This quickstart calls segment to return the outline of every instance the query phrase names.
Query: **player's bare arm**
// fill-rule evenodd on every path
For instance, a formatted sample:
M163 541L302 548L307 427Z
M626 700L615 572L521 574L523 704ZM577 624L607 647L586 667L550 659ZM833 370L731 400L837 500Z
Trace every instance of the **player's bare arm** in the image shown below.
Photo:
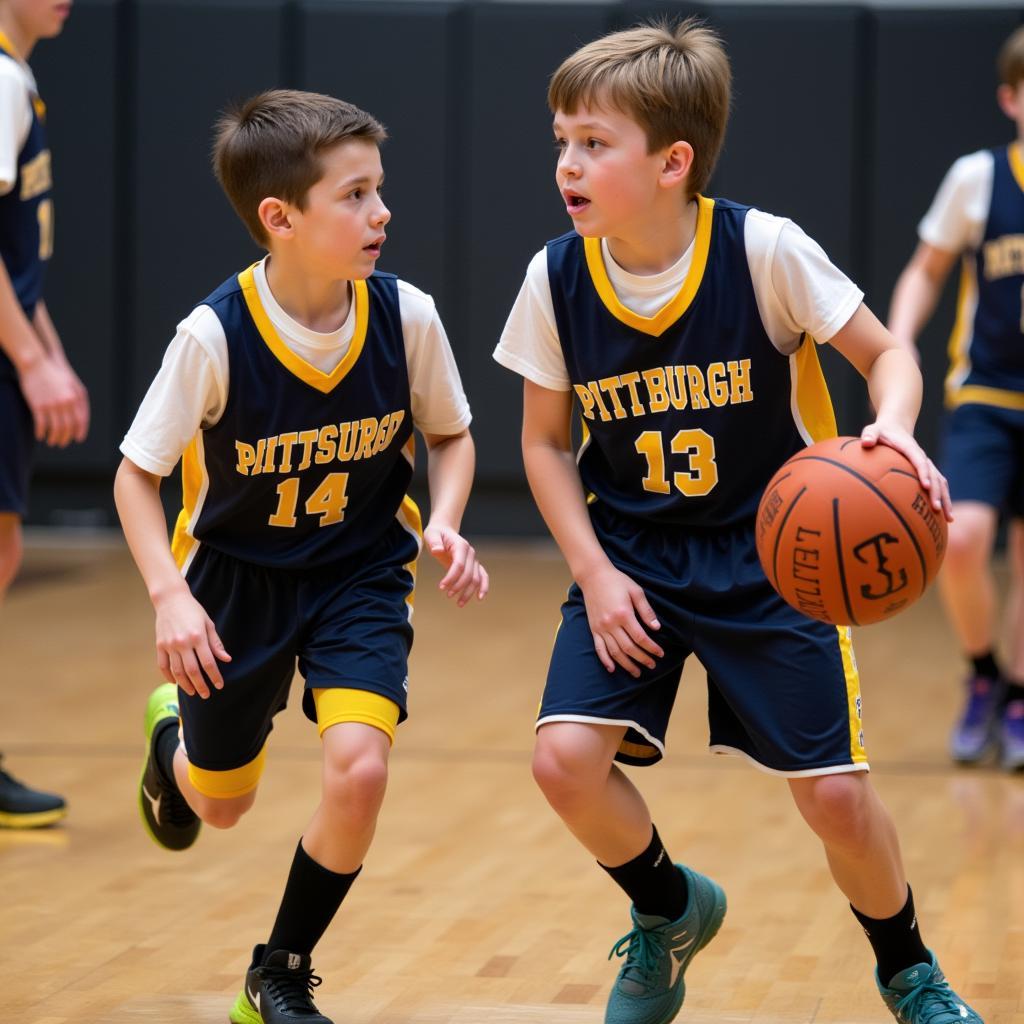
M917 471L922 486L928 490L936 510L942 509L947 519L953 519L947 481L913 437L913 431L921 404L922 378L914 357L886 329L863 303L843 328L831 339L831 343L865 378L876 415L875 421L864 428L860 435L866 448L882 442L906 455Z
M74 440L80 441L84 439L88 424L87 407L83 401L81 385L64 360L54 359L47 350L44 340L26 317L18 301L6 267L0 261L0 346L17 369L20 387L33 416L36 439L54 447L65 447Z
M663 657L663 650L647 632L661 627L641 587L612 564L595 536L586 508L586 501L572 450L570 428L573 393L546 389L527 379L524 383L524 409L522 443L525 469L536 503L584 595L597 655L609 673L618 665L637 678L640 674L639 664L653 669L655 657Z
M461 522L471 487L475 465L475 448L469 431L465 429L454 435L423 434L428 450L428 476L431 498L431 517L424 531L424 541L429 551L447 570L439 585L440 590L456 600L459 607L463 607L474 595L482 601L489 589L489 576L477 558L475 550L460 533Z
M925 242L920 242L910 260L897 281L890 306L888 329L895 339L916 355L916 339L934 311L946 281L958 258L958 254L937 247Z
M114 490L116 505L128 545L145 583L156 614L157 667L167 681L175 683L190 696L210 697L208 679L217 690L225 685L216 661L231 661L209 616L192 595L171 554L164 515L159 496L161 478L144 470L125 457L117 471Z

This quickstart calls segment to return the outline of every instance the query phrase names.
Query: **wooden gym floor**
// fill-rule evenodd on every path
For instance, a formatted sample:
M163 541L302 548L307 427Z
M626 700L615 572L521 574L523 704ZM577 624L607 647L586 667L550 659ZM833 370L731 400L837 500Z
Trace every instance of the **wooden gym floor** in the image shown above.
M254 943L266 937L295 844L318 794L318 741L293 700L272 737L265 780L256 808L230 833L207 829L191 851L175 855L158 849L139 826L136 803L145 698L155 682L151 609L126 551L114 546L29 549L24 576L0 614L0 747L13 774L68 795L71 814L59 828L31 833L0 831L0 1020L30 1024L209 1024L226 1021ZM567 574L553 547L482 544L494 591L486 604L457 611L437 596L434 564L422 566L412 667L412 719L399 731L387 801L366 869L315 956L321 1009L340 1024L599 1024L614 967L604 957L628 924L625 901L549 810L530 778L531 727ZM662 766L637 772L669 849L725 885L731 905L722 933L691 967L681 1022L692 1024L880 1024L889 1019L874 990L869 947L829 877L818 845L790 804L785 784L731 759L707 754L704 681L699 666L688 666ZM933 593L900 618L856 635L875 784L897 820L924 933L958 989L992 1024L1024 1024L1024 776L952 768L943 751L961 669L955 644Z

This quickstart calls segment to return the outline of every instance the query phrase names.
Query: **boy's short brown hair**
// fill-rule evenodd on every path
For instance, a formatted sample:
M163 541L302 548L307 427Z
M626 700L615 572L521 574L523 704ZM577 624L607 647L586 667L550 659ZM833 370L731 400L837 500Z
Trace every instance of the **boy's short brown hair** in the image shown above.
M731 74L728 58L717 34L698 19L690 18L675 24L660 22L612 33L585 45L567 58L552 76L547 99L553 112L575 113L578 105L610 105L632 117L646 132L649 153L680 140L691 143L695 159L687 182L691 194L706 188L724 139L730 104Z
M304 209L307 193L323 174L319 156L325 151L347 140L362 140L379 145L387 138L384 127L366 112L342 100L316 93L281 89L264 92L223 113L216 123L213 162L216 178L257 244L265 246L268 240L257 210L263 199L272 196Z
M1009 36L1000 49L997 61L997 67L1000 83L1015 88L1024 77L1024 26L1016 30Z

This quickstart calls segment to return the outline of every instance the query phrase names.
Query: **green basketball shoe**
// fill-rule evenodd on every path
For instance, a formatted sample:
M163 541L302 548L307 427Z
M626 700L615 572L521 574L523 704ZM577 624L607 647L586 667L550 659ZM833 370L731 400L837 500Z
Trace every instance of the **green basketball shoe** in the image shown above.
M936 961L935 955L931 953L931 963L915 965L899 973L890 981L888 986L883 985L876 972L876 982L887 1007L900 1024L983 1024L982 1018L951 989Z
M686 877L689 893L687 910L677 921L639 914L631 907L634 928L614 945L609 956L625 957L625 962L612 988L605 1015L605 1024L667 1024L677 1016L685 996L684 974L692 958L717 934L726 913L726 898L723 890L709 878L681 865L675 865Z
M200 830L201 822L185 800L173 779L168 781L156 760L155 736L161 728L176 728L179 715L177 686L166 682L152 692L147 705L145 720L146 754L139 785L139 808L144 826L152 839L167 850L184 850L194 843Z

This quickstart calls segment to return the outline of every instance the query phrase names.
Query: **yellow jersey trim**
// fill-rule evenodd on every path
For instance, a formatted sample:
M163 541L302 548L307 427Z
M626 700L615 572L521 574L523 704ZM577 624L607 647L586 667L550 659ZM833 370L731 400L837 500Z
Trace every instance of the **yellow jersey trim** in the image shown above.
M587 264L592 281L605 307L619 320L628 326L654 337L659 337L687 311L698 291L705 272L709 253L714 207L714 200L697 195L698 210L692 262L682 286L675 296L652 317L641 316L629 309L620 302L609 279L602 255L600 238L584 238L584 247Z
M814 442L837 437L837 425L830 396L817 353L817 343L809 334L805 334L803 342L796 354L796 402L801 421Z
M1022 155L1020 142L1008 146L1008 158L1011 170L1016 181L1020 189L1024 192L1024 155Z
M851 762L854 764L867 763L867 756L863 741L862 706L858 671L852 645L852 630L847 626L836 627L844 672L847 693L850 737L850 748Z
M13 44L8 36L2 31L0 31L0 47L9 55L14 57L23 63L26 63L24 58Z
M1000 389L990 387L982 385L968 385L950 391L947 397L947 407L954 408L964 404L984 404L1011 410L1024 410L1024 392Z
M364 280L352 280L353 300L355 307L355 328L353 337L348 351L331 373L327 374L307 362L291 350L278 335L260 301L254 279L254 265L237 275L249 311L264 342L281 364L291 373L312 387L324 393L330 393L350 371L360 356L366 340L369 310L369 294Z
M976 294L976 275L972 258L966 257L962 260L956 307L956 314L948 345L948 356L950 364L945 383L948 392L952 393L956 387L956 381L963 378L969 370L969 340L973 333L968 310L972 299Z
M176 520L171 543L171 553L179 570L183 570L190 555L198 543L189 532L197 506L200 493L204 485L205 470L199 451L199 438L192 438L182 457L182 477L183 505Z
M317 716L318 730L321 737L328 728L337 724L352 722L368 725L377 728L388 736L390 743L394 743L400 710L396 703L383 695L371 691L349 688L316 688L312 691Z
M215 771L199 768L189 762L188 769L188 777L193 786L204 796L219 799L230 799L246 795L257 788L265 766L266 750L265 745L254 760L238 768L224 771Z
M408 606L410 619L415 605L415 591L417 579L417 570L419 550L422 546L423 531L421 514L417 504L412 498L406 495L403 499L396 516L402 526L417 537L418 543L417 556L403 566L411 575L413 582L412 588L405 599Z

